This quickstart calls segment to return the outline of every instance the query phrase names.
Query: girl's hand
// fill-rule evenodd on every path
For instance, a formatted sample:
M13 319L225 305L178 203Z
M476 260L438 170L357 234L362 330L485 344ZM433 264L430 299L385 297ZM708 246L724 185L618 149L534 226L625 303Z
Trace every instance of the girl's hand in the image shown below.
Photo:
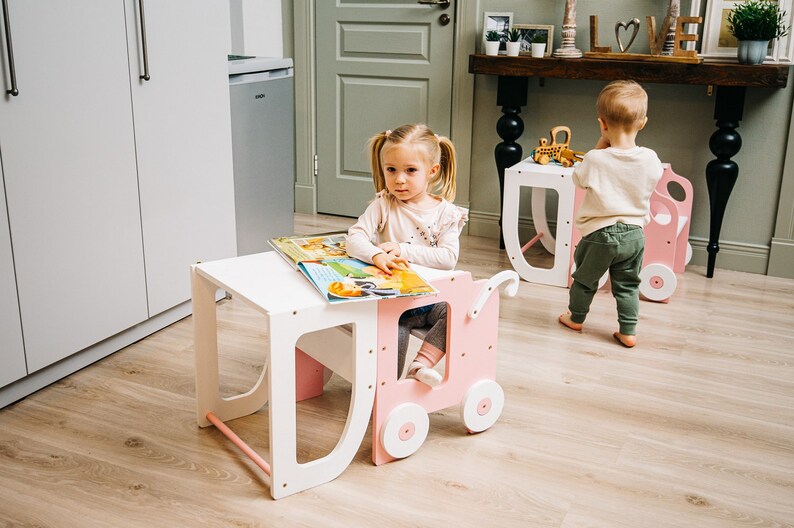
M403 257L400 257L391 253L378 253L373 258L373 264L383 271L388 275L392 275L391 269L405 269L408 265L408 260Z
M378 244L377 247L382 250L389 254L393 254L395 256L399 256L401 252L399 244L394 242L383 242L385 243Z

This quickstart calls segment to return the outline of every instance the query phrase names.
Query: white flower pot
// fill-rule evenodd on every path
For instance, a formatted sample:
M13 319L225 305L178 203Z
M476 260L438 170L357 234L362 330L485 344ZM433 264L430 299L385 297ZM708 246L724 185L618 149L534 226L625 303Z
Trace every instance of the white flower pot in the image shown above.
M752 40L750 41L739 41L737 54L739 63L744 64L759 64L763 63L766 57L769 44L769 41L761 40Z
M517 56L519 55L520 47L521 42L507 42L506 45L506 54L509 56Z
M544 57L546 45L546 43L531 43L531 56L536 58L540 58Z
M492 55L494 56L498 54L500 43L499 41L485 41L485 51L486 55Z

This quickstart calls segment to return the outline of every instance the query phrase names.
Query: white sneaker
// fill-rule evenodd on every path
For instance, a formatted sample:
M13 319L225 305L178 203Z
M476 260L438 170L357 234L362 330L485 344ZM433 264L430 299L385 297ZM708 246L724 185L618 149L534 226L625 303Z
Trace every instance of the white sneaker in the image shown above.
M413 361L409 367L409 376L431 387L435 387L441 384L443 379L440 373L433 369L426 366L419 362Z

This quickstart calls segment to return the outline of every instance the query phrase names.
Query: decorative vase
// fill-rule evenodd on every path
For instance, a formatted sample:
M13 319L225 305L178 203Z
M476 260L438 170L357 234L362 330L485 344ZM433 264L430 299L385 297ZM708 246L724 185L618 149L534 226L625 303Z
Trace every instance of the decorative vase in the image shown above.
M508 41L506 44L506 52L507 56L518 56L519 54L521 42L514 42Z
M763 63L766 57L769 44L769 41L763 40L738 41L738 50L737 54L739 63L744 64L759 64Z
M531 56L535 58L540 58L544 57L545 53L546 43L531 43Z
M485 41L485 51L486 55L490 55L494 56L498 55L500 45L500 41Z

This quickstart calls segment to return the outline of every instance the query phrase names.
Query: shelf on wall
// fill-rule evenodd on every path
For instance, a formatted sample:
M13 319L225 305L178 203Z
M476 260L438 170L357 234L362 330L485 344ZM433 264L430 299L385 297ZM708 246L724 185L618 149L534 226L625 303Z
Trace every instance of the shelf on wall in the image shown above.
M689 64L683 63L584 58L575 59L492 56L473 54L469 56L469 73L521 77L535 77L592 80L632 79L638 82L656 83L781 88L786 87L790 66L774 64L748 65L732 63L711 63Z

